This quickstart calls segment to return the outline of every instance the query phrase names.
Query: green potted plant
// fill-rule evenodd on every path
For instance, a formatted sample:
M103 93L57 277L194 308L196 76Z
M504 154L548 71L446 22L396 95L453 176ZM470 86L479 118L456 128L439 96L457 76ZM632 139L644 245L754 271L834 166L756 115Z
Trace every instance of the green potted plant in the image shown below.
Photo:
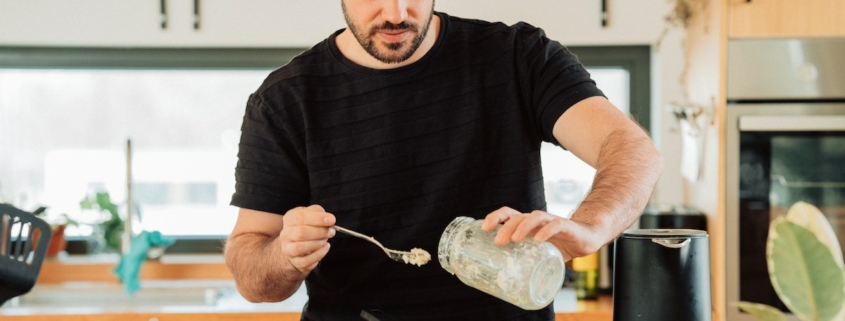
M799 201L791 207L786 216L775 219L770 225L766 254L770 279L777 294L781 300L798 319L805 321L845 320L845 266L838 240L826 218L819 209L812 205ZM778 309L767 305L744 301L737 304L740 309L754 316L761 321L787 321L785 314Z
M106 218L96 226L101 230L106 249L115 252L119 250L121 245L121 237L124 227L123 222L118 213L118 206L111 202L110 196L108 192L98 192L94 195L87 195L80 203L80 208L88 210L98 210L106 214Z

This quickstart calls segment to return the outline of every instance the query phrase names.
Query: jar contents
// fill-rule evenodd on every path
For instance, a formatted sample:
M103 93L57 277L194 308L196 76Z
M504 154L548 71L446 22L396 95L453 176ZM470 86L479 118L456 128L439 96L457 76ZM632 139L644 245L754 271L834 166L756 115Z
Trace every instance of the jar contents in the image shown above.
M558 249L548 242L537 242L529 237L520 242L512 242L500 247L493 242L500 226L491 231L484 231L481 227L483 220L478 220L468 217L458 217L451 222L444 231L439 242L438 251L438 259L442 267L448 272L457 276L463 283L527 310L536 310L548 306L553 300L562 287L565 269L564 260Z

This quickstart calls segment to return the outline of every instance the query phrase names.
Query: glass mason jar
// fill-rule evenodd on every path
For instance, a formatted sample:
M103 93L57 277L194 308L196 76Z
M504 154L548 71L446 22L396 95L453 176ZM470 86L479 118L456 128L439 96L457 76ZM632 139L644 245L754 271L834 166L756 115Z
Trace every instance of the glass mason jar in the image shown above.
M563 258L558 249L548 242L537 242L529 237L520 242L511 242L504 246L494 245L494 239L499 227L488 232L481 229L483 221L467 217L457 217L445 229L440 239L438 249L438 259L442 267L448 272L457 276L463 283L527 310L537 310L549 305L561 289L564 279L565 267Z

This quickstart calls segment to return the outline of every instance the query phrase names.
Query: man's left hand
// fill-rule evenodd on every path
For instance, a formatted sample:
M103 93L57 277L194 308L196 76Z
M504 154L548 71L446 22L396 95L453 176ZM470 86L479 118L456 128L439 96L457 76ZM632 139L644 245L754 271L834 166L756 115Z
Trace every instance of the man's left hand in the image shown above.
M523 213L508 207L502 207L486 216L482 226L484 231L492 231L499 223L504 223L497 233L495 240L495 245L503 246L510 242L519 242L532 235L535 240L539 242L548 241L557 247L564 257L564 261L568 261L575 257L581 257L595 252L604 245L599 232L589 225L537 210L527 213Z

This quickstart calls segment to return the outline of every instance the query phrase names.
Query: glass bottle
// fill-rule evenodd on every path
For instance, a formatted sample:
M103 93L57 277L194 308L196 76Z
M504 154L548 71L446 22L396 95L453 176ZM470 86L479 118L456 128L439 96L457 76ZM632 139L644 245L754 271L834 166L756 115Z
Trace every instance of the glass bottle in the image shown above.
M598 286L599 264L599 251L586 256L574 258L572 261L572 269L574 273L575 292L577 299L586 300L598 299Z
M549 305L561 289L564 278L565 266L563 258L558 249L548 242L537 242L529 237L520 242L511 242L504 246L494 245L494 238L500 226L491 231L484 231L481 227L483 220L478 220L468 217L457 217L445 229L440 239L438 249L438 259L442 267L448 272L457 276L463 283L527 310L537 310Z

